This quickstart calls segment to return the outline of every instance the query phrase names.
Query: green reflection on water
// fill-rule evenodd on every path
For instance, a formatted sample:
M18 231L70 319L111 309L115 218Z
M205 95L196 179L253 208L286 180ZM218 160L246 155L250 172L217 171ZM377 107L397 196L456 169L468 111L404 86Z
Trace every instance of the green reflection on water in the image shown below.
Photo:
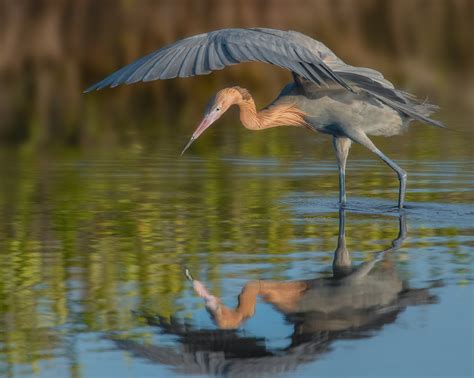
M1 152L3 181L0 191L0 241L1 255L0 274L1 358L2 374L11 375L14 367L24 365L33 370L37 362L65 355L71 358L71 375L80 374L65 340L73 333L97 331L132 330L143 325L132 310L144 310L165 317L185 310L187 284L183 278L183 266L200 273L218 296L221 292L222 267L243 266L248 279L257 278L262 273L261 264L266 263L265 274L271 279L285 279L292 262L298 259L292 252L319 251L311 262L326 265L330 262L336 233L335 214L309 215L299 219L284 200L287 196L337 197L337 178L334 161L324 159L332 154L330 144L321 142L316 138L308 142L294 131L259 134L252 140L244 134L235 134L240 142L235 146L228 142L220 147L213 138L223 137L222 129L196 146L199 159L193 153L182 159L176 158L171 148L176 143L169 139L156 142L164 146L156 152L136 148L84 154L72 151L54 152L36 155L26 152L5 150ZM402 151L394 154L402 158L410 176L408 202L469 203L472 199L472 173L460 158L470 158L471 150L465 140L444 138L426 129L422 131L434 137L421 139L418 130L413 131L407 140L423 140L425 148L412 148L409 142L401 145L386 142L384 148L390 151L400 147ZM408 244L411 248L432 248L441 245L450 256L452 274L460 284L469 283L472 275L467 243L460 237L472 235L472 228L465 229L454 223L444 227L418 226ZM368 157L362 149L354 148L348 180L349 203L352 197L371 197L388 199L395 204L397 185L393 174L375 160L360 160ZM380 243L393 238L395 225L391 228L374 216L372 221L347 225L348 248L363 252L354 259L367 259ZM410 264L411 254L400 252L398 264ZM442 163L448 148L459 159ZM434 264L432 277L439 276L438 265Z

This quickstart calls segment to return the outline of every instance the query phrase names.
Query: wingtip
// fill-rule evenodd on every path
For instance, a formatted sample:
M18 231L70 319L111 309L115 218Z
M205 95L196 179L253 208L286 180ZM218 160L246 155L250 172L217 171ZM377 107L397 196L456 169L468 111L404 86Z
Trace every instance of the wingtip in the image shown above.
M91 86L84 90L83 91L82 93L85 94L92 92L98 89L96 85L95 84Z
M102 81L96 83L90 86L83 91L83 93L89 93L95 91L101 90L110 87L108 88L113 88L113 86L109 85L111 84L104 81L106 80L102 80Z

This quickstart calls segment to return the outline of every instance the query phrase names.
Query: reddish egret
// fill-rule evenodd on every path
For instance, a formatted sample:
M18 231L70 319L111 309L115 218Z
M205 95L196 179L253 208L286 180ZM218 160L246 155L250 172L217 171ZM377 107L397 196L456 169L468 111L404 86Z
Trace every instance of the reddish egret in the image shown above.
M417 100L415 96L397 89L378 72L372 69L347 65L322 43L298 32L259 28L251 29L223 29L186 38L164 47L124 67L87 89L85 92L137 82L207 74L214 70L219 70L228 65L251 61L266 62L292 71L293 82L285 86L277 98L262 110L257 111L253 99L248 90L238 87L225 88L212 97L205 111L204 117L182 153L213 123L232 105L240 106L240 120L247 129L260 130L278 126L297 126L332 135L339 171L339 201L341 206L346 205L345 172L347 156L352 142L357 142L370 150L396 172L399 180L399 192L398 207L403 208L407 176L406 172L377 148L367 135L394 136L405 131L411 121L416 120L439 127L444 127L443 123L428 117L438 109L435 105Z

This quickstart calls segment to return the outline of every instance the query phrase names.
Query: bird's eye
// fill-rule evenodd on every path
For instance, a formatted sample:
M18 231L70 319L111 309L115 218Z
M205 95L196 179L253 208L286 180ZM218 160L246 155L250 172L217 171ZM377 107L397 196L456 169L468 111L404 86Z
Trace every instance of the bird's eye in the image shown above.
M220 111L222 109L220 107L216 107L216 111Z

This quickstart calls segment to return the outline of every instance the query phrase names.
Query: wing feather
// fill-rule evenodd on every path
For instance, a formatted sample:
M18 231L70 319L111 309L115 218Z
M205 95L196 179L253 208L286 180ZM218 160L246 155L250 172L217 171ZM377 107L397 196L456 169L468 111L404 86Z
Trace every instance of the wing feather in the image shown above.
M193 46L188 50L186 54L181 61L181 65L178 74L179 77L188 77L193 75L193 68L195 63L198 50L198 46Z
M216 49L216 45L213 43L208 46L208 51L209 63L211 70L220 70L224 68L225 66L224 62L221 60L219 55Z
M142 81L146 82L167 77L170 73L176 67L175 62L176 57L182 53L183 49L181 47L175 50L171 50L162 63L160 59L155 59L154 63L150 67L148 71L143 75Z
M162 64L166 63L168 57L173 51L161 51L157 53L152 59L149 59L144 63L140 65L135 69L129 70L127 77L123 83L130 84L143 80L143 79L154 65L158 62ZM159 56L159 59L156 58Z
M195 63L194 61L193 75L200 75L209 74L211 71L209 67L206 63L207 58L206 53L206 46L202 45L198 47L198 51L196 55Z
M194 36L178 41L144 57L112 74L86 90L86 92L94 90L142 81L147 81L206 74L213 70L220 70L226 66L248 61L259 61L275 65L289 70L319 85L327 81L335 81L351 91L350 85L327 65L318 54L291 36L290 32L276 31L272 29L224 29L212 32Z
M216 50L222 61L226 66L233 65L240 63L240 61L234 58L231 52L230 52L226 43L222 43L224 44L216 44L215 46Z

